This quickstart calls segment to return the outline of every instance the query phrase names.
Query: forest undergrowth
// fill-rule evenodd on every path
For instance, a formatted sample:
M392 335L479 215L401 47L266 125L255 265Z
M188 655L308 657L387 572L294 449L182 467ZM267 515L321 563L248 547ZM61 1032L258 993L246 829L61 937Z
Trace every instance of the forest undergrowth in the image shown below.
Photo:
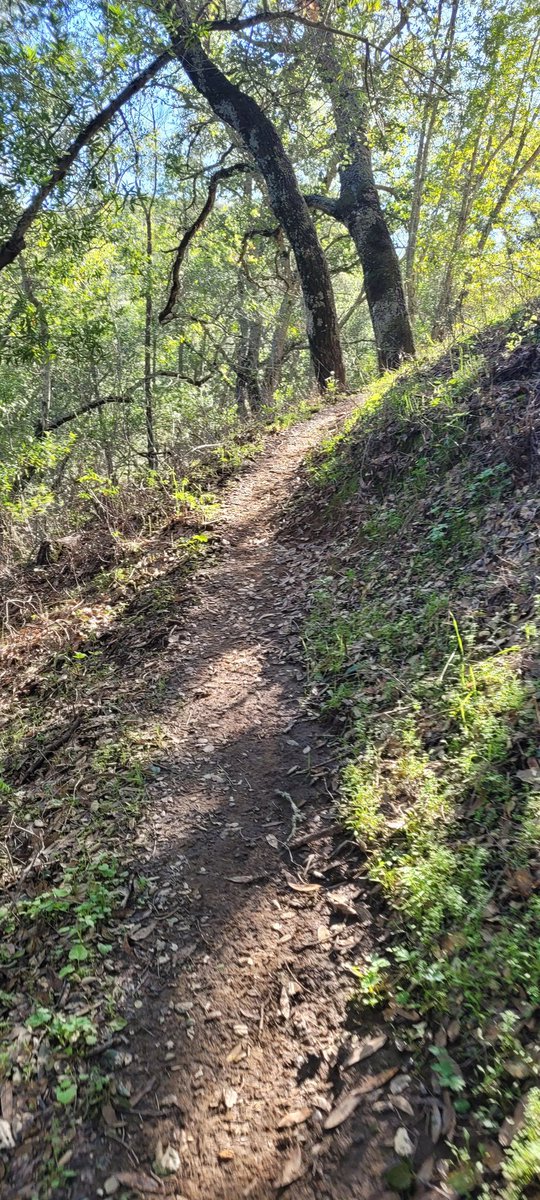
M537 1008L540 998L539 899L540 741L538 699L538 607L540 336L538 309L531 308L451 349L444 357L375 383L344 431L313 456L307 468L307 494L292 519L330 527L331 544L324 571L312 593L303 637L313 705L341 734L344 761L339 802L343 819L359 845L378 918L378 951L356 965L352 1016L383 1012L428 1082L427 1120L434 1151L417 1178L418 1164L406 1155L392 1184L400 1192L431 1184L437 1195L537 1196L540 1167L538 1066L540 1059Z

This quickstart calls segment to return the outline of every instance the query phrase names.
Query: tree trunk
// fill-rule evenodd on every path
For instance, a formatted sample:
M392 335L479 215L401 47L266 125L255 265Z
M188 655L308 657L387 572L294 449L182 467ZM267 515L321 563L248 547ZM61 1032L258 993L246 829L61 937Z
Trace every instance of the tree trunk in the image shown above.
M166 0L166 10L171 18L172 48L195 87L206 99L218 117L235 130L263 176L267 185L270 203L278 221L286 232L294 252L301 281L306 312L307 334L317 383L322 390L331 376L340 385L344 385L345 373L330 273L308 209L299 189L292 165L274 126L253 98L242 92L209 58L195 32L185 0Z
M331 103L341 157L339 170L340 194L337 200L308 197L308 202L340 220L348 230L355 244L363 272L366 295L375 339L379 370L394 369L406 358L415 356L415 349L398 259L383 212L374 177L367 131L368 120L365 101L358 88L355 73L337 52L333 32L320 30L316 34L317 66Z
M404 360L415 356L414 341L406 304L399 262L382 209L373 177L370 155L366 144L364 155L357 151L356 161L340 169L340 207L343 213L341 219L349 231L356 247L363 272L365 289L376 345L378 365L381 372L398 368Z
M285 285L285 291L283 295L277 317L272 339L269 357L263 373L262 392L264 401L270 403L281 382L283 366L287 347L287 336L290 323L298 290L298 278L291 269L289 251L282 246L279 258L282 273L280 277Z
M244 416L258 411L261 407L262 397L259 382L259 359L262 334L262 327L259 321L247 319L243 314L240 319L241 332L237 372L236 399L239 415Z
M24 257L21 253L20 264L24 291L31 305L35 308L38 319L39 335L39 346L41 354L42 376L41 381L40 416L37 428L39 432L44 433L48 426L50 418L52 395L52 364L49 326L45 307L35 291L34 281L27 268Z
M158 470L158 455L155 434L153 403L153 386L154 382L153 359L153 312L152 279L153 244L152 215L152 209L150 204L144 207L146 235L146 268L145 301L144 356L144 393L147 451L147 458L149 470Z

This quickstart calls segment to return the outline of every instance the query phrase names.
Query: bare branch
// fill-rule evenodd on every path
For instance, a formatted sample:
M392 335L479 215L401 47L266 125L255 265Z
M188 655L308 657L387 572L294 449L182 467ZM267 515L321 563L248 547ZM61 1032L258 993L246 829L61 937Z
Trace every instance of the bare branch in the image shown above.
M158 56L115 97L108 105L95 115L79 133L63 155L58 157L55 165L47 179L37 190L22 213L11 235L0 248L0 271L15 260L24 248L26 235L53 189L65 178L81 151L93 138L96 134L108 126L114 117L129 100L144 88L149 81L167 64L173 60L173 54L167 51Z
M180 268L186 256L189 246L196 234L204 225L214 206L219 183L237 173L247 169L247 164L240 162L226 168L221 169L213 174L210 179L207 198L203 207L195 220L185 233L178 247L172 269L170 291L165 305L159 314L158 320L160 324L164 324L174 318L174 309L180 288Z
M391 40L403 27L406 22L400 23L382 44L375 43L363 35L346 30L334 25L307 17L295 10L284 9L275 12L263 11L246 17L224 18L204 23L204 34L221 31L240 32L258 25L267 24L280 21L292 21L305 27L312 28L360 43L378 54L391 58L422 78L427 74L405 58L391 51L386 48Z
M88 402L78 409L62 415L49 422L45 427L40 422L36 428L36 436L41 439L48 433L52 432L86 414L91 411L102 408L104 405L112 403L130 403L134 400L133 394L129 393L124 395L112 395L98 398Z

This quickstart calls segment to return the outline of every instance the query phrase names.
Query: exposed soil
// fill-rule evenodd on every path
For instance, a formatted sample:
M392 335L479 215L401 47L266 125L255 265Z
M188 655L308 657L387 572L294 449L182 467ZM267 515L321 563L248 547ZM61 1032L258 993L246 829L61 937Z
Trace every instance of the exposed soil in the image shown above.
M140 837L140 868L152 881L149 906L132 910L132 935L117 969L127 997L128 1026L102 1063L130 1093L130 1109L120 1115L106 1111L104 1125L86 1126L78 1135L70 1165L78 1173L66 1192L77 1200L127 1188L110 1177L135 1172L141 1194L151 1186L157 1146L179 1154L179 1167L161 1185L169 1195L197 1200L263 1200L291 1178L287 1193L292 1200L382 1197L384 1170L396 1160L392 1147L395 1130L404 1120L388 1100L388 1088L371 1083L352 1115L332 1133L322 1125L339 1098L370 1076L403 1068L391 1044L348 1070L339 1069L350 1046L346 1007L352 980L348 968L369 945L371 918L362 896L356 852L336 828L329 787L333 757L329 734L306 715L299 637L306 589L325 547L307 536L280 533L280 510L298 484L300 466L307 452L343 421L354 402L346 400L270 440L264 455L227 491L218 527L223 551L196 576L196 602L165 654L168 679L161 716L167 752L154 763L153 803ZM307 1119L280 1130L284 1116L302 1108Z

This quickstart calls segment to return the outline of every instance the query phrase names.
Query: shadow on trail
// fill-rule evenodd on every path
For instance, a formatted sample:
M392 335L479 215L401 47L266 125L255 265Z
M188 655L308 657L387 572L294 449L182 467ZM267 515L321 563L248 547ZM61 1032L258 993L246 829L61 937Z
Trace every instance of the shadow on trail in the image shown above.
M278 625L302 608L308 570L294 571L294 549L271 542L253 544L251 519L235 524L232 551L198 577L201 595L180 636L192 650L179 671L177 646L159 714L167 725L167 755L160 754L151 765L160 772L152 789L152 850L140 856L137 869L158 883L147 913L133 913L133 940L124 964L128 1047L135 1060L124 1073L135 1093L145 1090L145 1108L126 1117L125 1152L100 1134L77 1151L80 1180L71 1194L79 1200L94 1179L152 1162L157 1140L180 1148L180 1194L191 1197L272 1196L291 1147L305 1142L301 1180L290 1188L290 1196L347 1196L348 1172L355 1196L371 1195L382 1165L370 1148L370 1134L359 1116L345 1136L328 1139L328 1152L310 1159L309 1146L320 1132L325 1102L333 1101L330 1066L339 1047L344 993L341 954L320 935L331 924L324 906L325 888L348 878L343 862L330 866L315 897L295 893L289 882L302 884L301 866L313 852L310 844L298 853L287 848L290 835L323 827L332 803L323 779L330 752L322 730L302 717L297 640ZM313 1128L278 1132L279 1118L310 1101L314 1110L322 1102ZM351 955L366 937L364 929L347 932ZM358 1191L358 1155L364 1155L365 1191ZM152 926L151 936L138 941L146 923Z
M362 1109L312 1157L309 1152L335 1095L332 1067L341 1042L345 988L343 952L352 958L368 936L365 926L334 920L324 900L327 888L348 879L343 856L332 865L331 835L292 852L287 841L331 824L331 799L324 777L332 755L325 732L304 717L301 705L304 683L298 637L308 582L317 572L317 549L283 539L276 530L276 508L294 493L296 468L316 436L305 429L274 442L265 456L229 492L219 556L195 575L188 611L175 611L175 583L181 605L186 581L169 568L138 591L136 610L128 607L102 638L96 671L72 691L84 710L109 705L117 728L151 744L148 727L160 726L161 748L152 747L143 766L152 780L143 829L133 850L134 872L151 880L144 910L133 906L126 914L127 937L117 963L117 983L128 1024L113 1046L93 1059L101 1072L112 1072L116 1117L88 1118L77 1131L69 1164L76 1174L56 1195L84 1200L115 1173L132 1170L148 1176L158 1143L178 1149L181 1165L170 1194L192 1200L271 1197L292 1147L302 1145L302 1176L289 1190L290 1199L375 1195L382 1165ZM45 782L69 786L75 755L70 748L40 763ZM32 1173L42 1151L38 1132L10 1192L22 1200L33 1195ZM157 613L168 634L157 644L146 626L158 586L166 585L164 608ZM279 1131L278 1122L288 1111L304 1106L315 1113L309 1125ZM314 874L304 867L319 868L320 892L294 891ZM83 985L70 1000L92 999ZM117 813L122 828L122 794L119 790Z

